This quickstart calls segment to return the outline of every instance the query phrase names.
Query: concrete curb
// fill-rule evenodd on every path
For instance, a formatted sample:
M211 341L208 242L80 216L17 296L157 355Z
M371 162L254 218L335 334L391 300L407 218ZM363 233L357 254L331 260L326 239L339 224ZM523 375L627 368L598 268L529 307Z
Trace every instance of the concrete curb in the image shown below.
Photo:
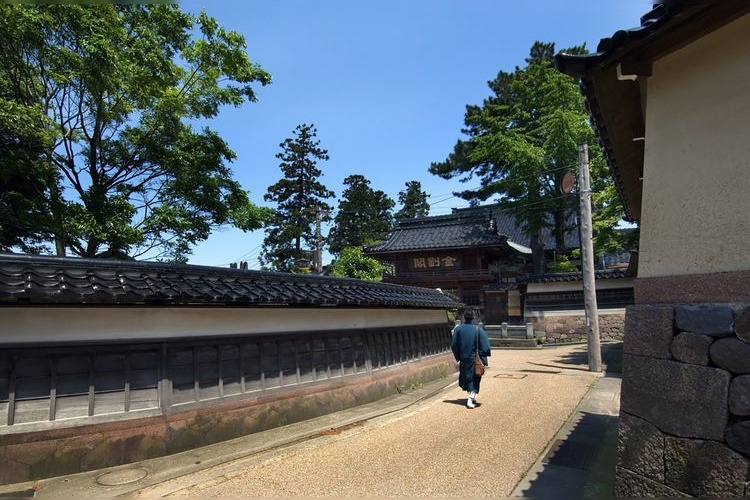
M528 472L513 490L511 497L557 498L612 497L615 470L621 377L617 374L602 376L595 381L582 399L578 406Z

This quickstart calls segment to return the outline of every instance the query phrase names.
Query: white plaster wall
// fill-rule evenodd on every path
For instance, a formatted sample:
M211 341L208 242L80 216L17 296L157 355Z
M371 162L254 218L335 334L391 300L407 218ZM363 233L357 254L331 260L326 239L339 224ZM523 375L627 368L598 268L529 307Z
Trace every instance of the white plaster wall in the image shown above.
M215 336L301 332L417 325L449 322L446 310L424 309L409 310L405 309L285 308L179 308L79 307L59 308L37 307L2 307L0 311L0 345L24 344L43 342L135 340L153 340L169 338L208 337Z
M550 318L551 317L572 317L585 316L585 310L552 310L541 312L537 312L533 311L526 313L525 318L526 321L536 321ZM613 308L609 309L597 308L597 317L612 315L613 314L625 314L626 310L625 308Z
M639 277L671 276L736 271L750 269L748 254L750 247L750 15L747 15L654 63L652 76L648 79L644 176L639 265Z

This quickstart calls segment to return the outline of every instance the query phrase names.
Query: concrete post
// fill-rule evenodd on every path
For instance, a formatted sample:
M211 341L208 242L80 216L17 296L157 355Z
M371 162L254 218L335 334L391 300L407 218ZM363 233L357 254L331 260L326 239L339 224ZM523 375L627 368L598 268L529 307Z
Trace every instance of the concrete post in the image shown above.
M581 247L585 310L588 339L589 372L601 372L602 368L600 340L596 294L592 232L591 195L590 188L588 150L587 145L584 143L579 146L579 184L581 215L580 219L581 229Z

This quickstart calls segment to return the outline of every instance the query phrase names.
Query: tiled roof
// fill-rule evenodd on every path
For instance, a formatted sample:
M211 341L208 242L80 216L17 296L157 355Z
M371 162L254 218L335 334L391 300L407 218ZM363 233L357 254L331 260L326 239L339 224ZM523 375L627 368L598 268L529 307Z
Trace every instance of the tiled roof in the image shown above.
M641 18L641 26L616 31L612 36L600 39L596 52L587 54L571 54L561 53L556 55L556 65L561 71L572 76L584 77L591 68L625 50L628 45L640 42L655 34L672 18L681 13L689 6L689 2L674 2L670 5L662 4L655 7Z
M529 238L510 213L501 210L498 204L477 207L455 209L448 215L399 220L392 234L386 242L366 248L366 253L371 254L408 251L454 248L505 246L508 241L529 248ZM566 237L566 243L569 248L579 247L577 232L572 230ZM543 233L543 241L545 248L555 248L555 242L550 231L546 229ZM494 219L495 223L494 229L490 229L490 218Z
M566 273L552 273L541 275L527 275L519 277L517 281L520 283L540 283L563 282L583 281L583 276L582 272L570 272ZM595 280L612 279L619 279L626 278L626 271L617 269L618 270L595 270Z
M460 303L436 290L409 286L361 281L354 279L266 272L212 267L145 262L32 256L2 253L0 257L0 305L111 305L116 304L174 306L198 305L219 306L281 306L316 307L321 306L395 308L457 308Z
M636 139L645 136L645 121L640 84L630 79L633 74L646 77L650 76L653 61L683 46L730 21L750 11L750 1L714 1L672 0L655 6L641 18L640 26L615 32L611 37L601 39L595 53L581 55L560 53L555 56L556 67L562 72L581 80L580 85L601 146L612 174L628 220L640 220L642 192L644 141ZM629 76L621 79L617 73L618 69Z

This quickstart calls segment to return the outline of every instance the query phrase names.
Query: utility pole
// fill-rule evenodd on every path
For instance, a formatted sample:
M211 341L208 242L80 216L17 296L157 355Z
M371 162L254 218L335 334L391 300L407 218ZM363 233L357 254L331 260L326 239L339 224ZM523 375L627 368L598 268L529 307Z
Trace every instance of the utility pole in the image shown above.
M600 337L596 296L594 265L593 238L588 150L587 144L583 143L579 145L579 181L581 224L581 246L586 326L588 331L588 347L589 371L598 373L602 371Z
M321 275L323 271L322 260L322 242L321 227L322 209L318 206L316 213L316 241L315 262L316 270L317 274Z

